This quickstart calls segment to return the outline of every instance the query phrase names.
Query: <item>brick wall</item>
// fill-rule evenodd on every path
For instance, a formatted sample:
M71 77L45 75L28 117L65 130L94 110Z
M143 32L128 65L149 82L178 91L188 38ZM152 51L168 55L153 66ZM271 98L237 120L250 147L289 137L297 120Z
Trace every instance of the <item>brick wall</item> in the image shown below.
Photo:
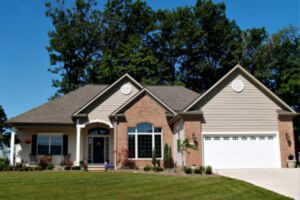
M278 126L280 143L281 161L282 168L283 167L287 167L287 163L288 155L292 154L293 155L295 156L295 144L294 135L293 122L292 117L288 116L279 116L278 119Z
M118 120L117 125L117 167L120 168L122 164L123 157L121 152L128 148L128 139L127 127L136 127L137 123L146 122L152 123L156 127L162 127L163 146L167 143L173 147L173 136L172 131L168 124L166 116L166 110L157 102L153 99L147 95L141 97L138 101L125 111L125 118ZM147 160L136 160L135 163L138 167L142 167L148 164L151 165L151 159ZM163 151L162 154L163 156ZM162 161L161 164L162 166Z
M187 153L185 154L185 158L186 166L191 167L192 165L201 166L202 164L202 144L201 137L202 139L201 126L201 122L199 118L200 117L184 117L184 124L185 138L189 138L192 143L194 137L195 140L198 144L198 150L189 149Z

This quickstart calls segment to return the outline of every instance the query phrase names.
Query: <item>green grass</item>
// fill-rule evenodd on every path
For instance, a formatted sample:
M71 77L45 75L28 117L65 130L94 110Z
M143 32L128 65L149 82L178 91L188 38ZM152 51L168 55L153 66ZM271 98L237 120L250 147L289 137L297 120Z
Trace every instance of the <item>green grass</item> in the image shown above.
M279 200L290 199L269 191L244 182L219 176L204 177L194 176L183 177L175 176L171 176L149 175L120 172L99 172L95 173L77 172L0 172L0 200L31 200L35 199L48 200L70 199L81 200L81 199L88 200L112 200L117 199L128 200L132 200L136 199L141 200L152 200L156 199L161 200L177 200L175 199L186 200L198 199L205 200L257 200L261 199L266 200L281 199Z

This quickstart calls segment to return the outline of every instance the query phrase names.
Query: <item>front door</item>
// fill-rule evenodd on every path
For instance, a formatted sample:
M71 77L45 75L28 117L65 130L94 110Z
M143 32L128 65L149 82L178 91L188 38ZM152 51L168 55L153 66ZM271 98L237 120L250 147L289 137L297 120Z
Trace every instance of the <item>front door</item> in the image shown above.
M104 163L104 138L102 137L94 137L93 140L93 163Z

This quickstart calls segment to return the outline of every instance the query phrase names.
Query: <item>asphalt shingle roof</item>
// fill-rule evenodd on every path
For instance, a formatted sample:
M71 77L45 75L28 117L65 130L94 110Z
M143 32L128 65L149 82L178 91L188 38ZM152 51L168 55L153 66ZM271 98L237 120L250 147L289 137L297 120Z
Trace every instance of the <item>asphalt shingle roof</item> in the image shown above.
M48 102L42 105L17 116L8 120L8 123L54 123L69 124L73 123L72 118L73 113L75 112L90 101L97 95L103 91L108 85L94 85L90 84L84 86L65 95ZM199 94L182 86L145 86L153 93L170 107L177 112L182 110L194 100L199 96Z
M183 109L199 96L199 94L182 86L146 86L146 88L147 88L176 112L182 111Z

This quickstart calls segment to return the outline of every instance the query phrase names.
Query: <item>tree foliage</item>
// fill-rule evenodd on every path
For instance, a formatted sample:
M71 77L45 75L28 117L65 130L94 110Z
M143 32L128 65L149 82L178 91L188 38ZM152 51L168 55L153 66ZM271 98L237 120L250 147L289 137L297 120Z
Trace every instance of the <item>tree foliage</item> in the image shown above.
M254 28L242 31L235 22L227 18L225 3L215 3L210 0L198 0L194 6L179 7L173 10L154 10L148 6L146 1L136 0L108 0L103 9L98 8L96 0L76 0L72 7L65 6L63 0L54 0L46 3L46 15L52 20L53 30L49 31L49 44L47 48L49 52L51 66L49 71L59 76L53 82L53 86L57 88L57 95L65 94L87 83L111 83L123 74L128 73L144 84L153 84L184 85L198 92L203 92L207 89L234 66L239 63L294 108L299 111L300 100L299 96L300 78L300 49L299 45L300 37L295 27L288 27L271 35L263 28Z
M8 146L9 141L9 137L6 131L7 127L8 128L6 124L4 123L7 119L5 112L2 106L0 104L0 150L2 151L2 155L5 159L6 157L6 146Z

